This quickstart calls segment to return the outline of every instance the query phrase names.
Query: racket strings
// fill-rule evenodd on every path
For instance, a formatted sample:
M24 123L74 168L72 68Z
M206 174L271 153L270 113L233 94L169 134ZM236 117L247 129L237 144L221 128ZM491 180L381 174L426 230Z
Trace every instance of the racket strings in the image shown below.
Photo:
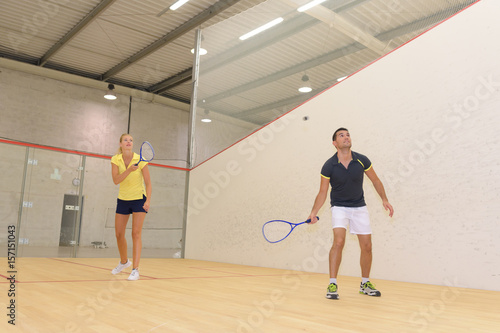
M152 147L148 143L144 143L141 148L141 156L143 160L148 161L152 160L154 157L154 151Z
M273 222L266 223L263 228L263 233L266 238L269 242L276 242L283 239L284 238L291 232L292 228L291 224L287 223L288 222L276 221L271 221Z

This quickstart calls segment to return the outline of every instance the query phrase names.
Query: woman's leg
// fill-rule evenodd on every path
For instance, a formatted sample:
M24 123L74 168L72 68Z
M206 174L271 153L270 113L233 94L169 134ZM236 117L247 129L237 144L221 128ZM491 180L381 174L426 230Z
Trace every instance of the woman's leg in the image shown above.
M119 214L115 214L115 233L119 252L122 265L126 263L128 259L127 252L127 242L125 236L126 227L129 219L129 215Z
M132 222L132 229L133 251L133 268L135 269L139 267L140 258L141 254L142 246L142 229L146 214L142 212L133 213Z

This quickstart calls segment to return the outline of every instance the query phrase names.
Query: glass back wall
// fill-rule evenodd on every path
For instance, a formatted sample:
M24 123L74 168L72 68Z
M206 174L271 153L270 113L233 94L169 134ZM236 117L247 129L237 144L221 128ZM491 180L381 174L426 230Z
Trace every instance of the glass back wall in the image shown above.
M5 171L0 174L0 204L2 217L0 221L0 246L6 246L8 237L8 226L16 225L17 257L118 257L114 227L114 220L118 187L112 182L110 158L71 153L38 147L30 147L2 142L0 148L1 156L9 156L0 162ZM186 171L150 164L153 193L150 211L146 218L142 233L143 243L142 257L181 257L181 253ZM131 220L127 228L127 238L130 252L132 247L131 232Z

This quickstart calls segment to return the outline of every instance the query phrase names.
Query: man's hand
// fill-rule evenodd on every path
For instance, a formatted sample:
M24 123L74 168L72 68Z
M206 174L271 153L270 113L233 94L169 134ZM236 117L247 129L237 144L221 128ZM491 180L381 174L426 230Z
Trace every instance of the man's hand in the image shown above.
M394 212L394 210L391 204L387 201L383 201L383 206L387 212L388 210L389 212L389 216L392 217Z
M317 222L318 221L318 217L314 214L312 214L307 218L311 220L312 221L308 224L313 224Z

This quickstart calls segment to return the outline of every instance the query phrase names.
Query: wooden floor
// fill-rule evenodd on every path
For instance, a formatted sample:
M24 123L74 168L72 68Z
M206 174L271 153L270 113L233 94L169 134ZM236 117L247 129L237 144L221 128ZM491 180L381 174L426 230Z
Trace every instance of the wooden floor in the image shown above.
M141 280L127 281L127 272L114 276L109 272L117 263L118 259L17 258L17 269L15 326L9 325L7 315L9 302L8 291L10 284L4 277L0 283L2 309L0 332L42 332L59 333L80 332L84 333L133 332L315 332L500 332L500 292L496 292L378 280L373 281L383 294L379 299L358 294L359 278L339 277L340 300L329 300L324 297L328 280L325 274L309 273L182 259L141 259ZM7 269L2 268L1 275L6 276Z

